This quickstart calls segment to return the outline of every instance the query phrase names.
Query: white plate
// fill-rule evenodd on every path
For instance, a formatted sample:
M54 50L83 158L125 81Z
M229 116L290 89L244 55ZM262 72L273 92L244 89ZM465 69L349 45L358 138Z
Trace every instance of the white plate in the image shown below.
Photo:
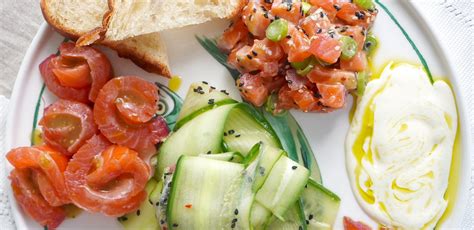
M454 202L454 210L448 217L442 226L444 228L452 228L459 227L466 209L470 173L469 154L473 148L465 138L469 138L467 123L465 100L460 96L456 77L452 75L454 66L450 66L445 60L444 54L425 26L410 8L411 6L402 4L398 1L383 1L387 11L378 4L379 14L374 27L374 34L379 38L380 46L374 58L374 65L379 69L390 60L400 60L421 64L419 55L404 34L403 29L410 38L424 58L434 76L447 78L451 81L457 100L461 132L461 164L459 175L458 193ZM344 153L344 141L349 125L350 100L346 108L329 114L321 114L292 112L302 127L310 143L322 173L324 185L340 196L342 201L335 228L342 229L342 216L349 216L354 219L363 221L377 227L375 223L361 209L352 193L345 168ZM13 92L6 134L6 149L29 145L35 107L43 84L38 68L39 63L50 54L56 52L58 46L64 38L44 24L36 35L23 61ZM197 42L193 35L203 35L214 37L220 34L229 23L225 21L216 21L204 24L165 32L163 36L167 44L172 73L182 77L184 81L178 92L183 98L190 82L206 80L218 88L227 89L235 99L239 97L233 81L226 69L214 60ZM67 219L59 229L121 229L116 219L94 214L84 213L74 219ZM116 75L136 75L166 84L167 80L141 70L128 60L120 58L112 51L104 48L103 51L111 58ZM13 213L18 229L40 229L39 225L25 215L16 204L10 191ZM40 111L42 111L44 106L54 101L55 97L46 90L43 96ZM394 14L392 19L388 13ZM399 28L395 20L401 25ZM12 170L10 165L7 170Z

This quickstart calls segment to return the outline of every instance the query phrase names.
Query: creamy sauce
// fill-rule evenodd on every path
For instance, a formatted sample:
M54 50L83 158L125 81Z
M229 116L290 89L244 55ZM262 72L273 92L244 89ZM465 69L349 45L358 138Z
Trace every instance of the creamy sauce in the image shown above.
M443 81L436 81L432 86L428 77L421 67L400 63L396 65L391 63L385 68L380 77L370 82L367 86L365 93L358 103L346 141L346 160L348 172L353 190L357 199L365 211L377 221L386 226L412 229L433 228L445 211L448 203L446 194L454 144L457 130L457 115L453 93L448 85Z

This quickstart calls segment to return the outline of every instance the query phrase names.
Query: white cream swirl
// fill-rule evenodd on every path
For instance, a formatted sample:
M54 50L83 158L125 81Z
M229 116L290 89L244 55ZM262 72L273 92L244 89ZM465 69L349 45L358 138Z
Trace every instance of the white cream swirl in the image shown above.
M355 196L365 211L377 221L387 226L409 229L433 228L446 209L447 203L444 196L448 183L453 148L457 127L457 116L454 97L450 87L443 81L437 81L432 85L428 77L421 67L405 64L389 64L383 72L380 78L370 82L356 110L346 141L346 164L351 183Z

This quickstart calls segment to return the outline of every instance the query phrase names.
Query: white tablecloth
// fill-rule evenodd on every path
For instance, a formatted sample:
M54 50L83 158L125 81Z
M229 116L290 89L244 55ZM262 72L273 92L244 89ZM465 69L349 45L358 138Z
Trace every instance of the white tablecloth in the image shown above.
M474 138L474 98L473 94L474 88L474 0L410 0L422 9L422 15L433 27L441 42L447 50L449 56L454 57L453 63L459 64L455 71L460 78L463 97L467 99L470 122L469 130ZM0 94L9 97L22 59L32 39L43 20L41 14L38 0L0 0ZM0 229L14 229L14 223L11 216L8 199L5 190L9 184L6 178L3 160L0 160ZM5 134L4 130L5 116L8 110L8 100L0 95L0 159L4 159L2 148ZM466 213L462 228L469 229L474 229L474 172L472 172L471 183L471 199L467 205L472 212Z

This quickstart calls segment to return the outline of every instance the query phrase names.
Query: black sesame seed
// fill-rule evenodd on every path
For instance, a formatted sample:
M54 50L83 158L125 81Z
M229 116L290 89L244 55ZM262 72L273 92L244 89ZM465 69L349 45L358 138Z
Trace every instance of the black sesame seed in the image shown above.
M333 6L338 12L341 8L339 5L335 4Z
M291 39L291 35L287 35L286 37L287 39Z
M228 133L224 132L224 136L227 136L227 134Z
M238 138L242 135L238 134L234 136L236 137L237 138Z
M153 205L153 202L150 200L147 201L152 205Z
M239 83L238 87L242 87L244 84L243 83Z
M364 13L360 11L356 11L355 14L356 17L360 20L364 19L365 17Z
M208 151L207 154L211 154L211 151Z
M214 90L217 88L213 86L209 87Z
M230 161L234 160L234 156L232 156L229 161Z
M208 104L212 105L213 103L214 105L214 99L209 99L208 102Z
M175 223L171 226L176 227L178 227L178 225L179 224Z
M297 169L297 166L292 166L292 169L295 170Z
M235 209L234 212L235 215L238 215L239 212L238 209Z
M301 226L298 227L299 230L303 230L303 227Z
M324 14L321 10L320 12L320 17L323 18L324 16Z
M251 60L253 57L249 54L248 53L247 58Z
M227 132L231 135L235 133L236 132L232 129Z
M253 56L257 57L256 56L259 54L257 52L253 51L251 51Z
M312 215L314 214L310 214L308 217L309 220L312 220L314 216Z
M309 223L309 221L307 219L306 222L307 226Z
M156 202L156 204L154 205L159 206L160 204L160 202Z
M163 219L161 220L160 221L161 225L164 225L165 221Z
M232 223L231 226L232 229L236 227L236 223Z
M136 212L136 215L139 216L140 216L141 213L139 208Z
M269 18L268 11L264 13L263 16L268 19Z
M204 81L202 81L202 83L208 85L208 82ZM203 89L200 87L199 87L199 88Z
M256 13L257 9L255 7L251 10L255 13Z
M272 4L273 2L273 0L265 0L264 2L268 4Z
M322 33L322 29L320 28L318 28L316 32L318 34Z
M232 223L236 223L238 220L239 219L235 218L232 220Z

